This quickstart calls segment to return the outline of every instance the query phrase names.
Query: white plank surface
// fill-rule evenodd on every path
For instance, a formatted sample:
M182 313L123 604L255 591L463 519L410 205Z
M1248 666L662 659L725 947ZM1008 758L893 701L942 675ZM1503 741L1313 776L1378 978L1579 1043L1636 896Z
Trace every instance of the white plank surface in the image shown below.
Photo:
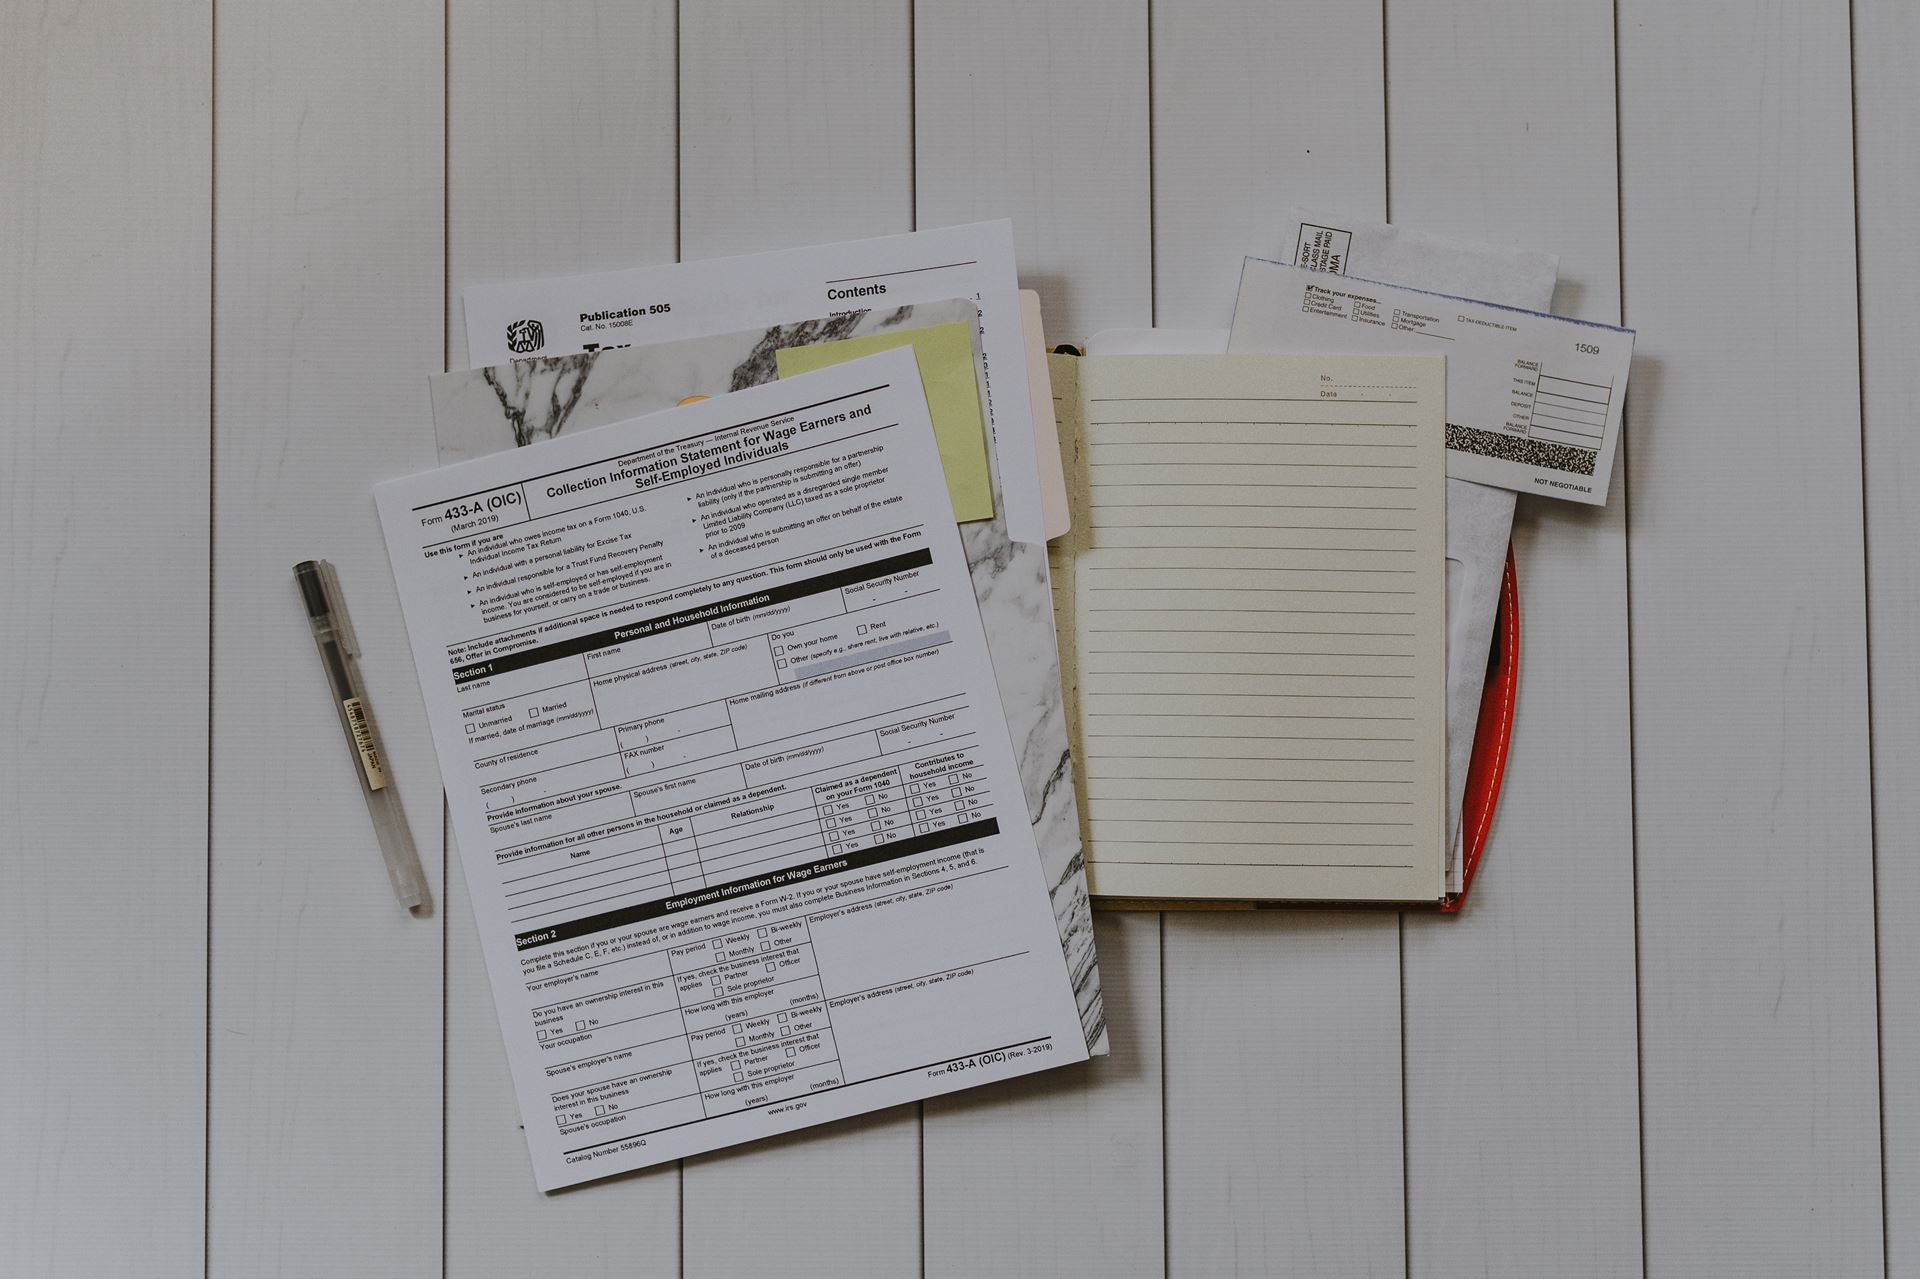
M1847 7L1844 3L1684 5L1622 0L1618 24L1625 316L1644 335L1629 401L1630 547L1647 1269L1658 1274L1879 1273L1882 1248L1867 705Z
M1164 958L1168 1262L1173 1275L1294 1273L1401 1274L1404 1270L1400 951L1397 921L1392 914L1262 915L1166 915ZM1293 202L1382 217L1386 183L1381 10L1328 3L1260 8L1214 0L1155 4L1153 18L1156 322L1173 327L1227 327L1243 255L1274 255L1285 210Z
M441 810L435 764L368 489L373 482L433 463L421 373L439 363L443 334L441 5L435 0L309 5L286 0L230 0L217 8L213 886L209 1268L211 1275L429 1273L441 1267L442 971ZM412 919L395 903L289 572L309 557L335 562L364 653L363 672L436 901L432 917Z
M12 4L0 10L0 424L0 813L0 1273L25 1276L200 1275L203 1264L205 1041L209 425L210 9L206 3L129 1L40 13Z
M1145 3L969 4L943 1L915 6L916 190L919 225L934 226L1002 216L1014 218L1023 285L1040 290L1048 344L1083 341L1100 328L1151 323L1151 204ZM923 1205L926 1275L1028 1274L1117 1276L1161 1273L1164 1256L1158 916L1100 916L1096 931L1112 1054L1082 1067L926 1103Z
M596 0L555 11L506 0L455 0L448 13L448 367L466 367L461 292L468 285L674 260L677 239L675 9L671 0ZM680 1169L676 1164L546 1197L535 1190L467 890L455 854L449 860L446 1032L446 1273L452 1277L518 1274L653 1276L679 1274Z
M1168 327L1229 328L1244 256L1276 257L1286 210L1296 204L1385 216L1385 99L1382 14L1376 9L1328 0L1299 0L1283 5L1263 5L1242 0L1157 0L1152 18L1155 268L1155 324Z
M1100 328L1150 325L1152 302L1147 6L1144 0L1075 0L1035 5L1016 0L925 0L915 6L916 206L921 227L1013 217L1022 286L1039 290L1049 345L1082 342Z
M1920 649L1920 566L1912 552L1920 542L1920 397L1910 367L1920 336L1913 299L1920 286L1920 240L1913 235L1913 209L1920 204L1920 175L1912 160L1920 140L1920 95L1913 91L1912 68L1920 62L1920 10L1902 0L1862 0L1853 7L1858 228L1868 567L1868 608L1877 872L1880 1046L1888 1276L1920 1277L1920 1216L1910 1208L1920 1201L1920 859L1913 855L1920 838Z
M448 367L467 368L462 291L473 284L566 275L675 260L678 239L677 29L675 0L571 0L559 7L533 6L513 0L449 0L447 161Z
M1159 916L1150 912L1096 915L1096 935L1111 1044L1110 1056L1081 1065L926 1102L923 1184L926 1276L935 1277L1021 1274L1118 1277L1163 1274L1162 1096Z
M1320 1274L1384 1276L1405 1274L1398 951L1392 918L1342 912L1256 915L1221 912L1167 918L1164 992L1169 1276Z
M680 8L680 136L682 257L698 259L912 230L911 32L907 0L701 0Z
M1417 1275L1638 1275L1641 1252L1625 518L1631 495L1620 476L1605 510L1534 499L1520 502L1516 537L1522 665L1512 755L1491 841L1467 910L1456 918L1408 913L1404 935L1409 1272ZM1557 312L1615 324L1620 317L1611 5L1583 0L1477 0L1448 7L1398 3L1388 7L1392 214L1403 225L1561 253Z
M686 259L910 230L912 185L909 15L905 4L727 0L681 8L681 246ZM916 1105L684 1162L682 1233L684 1272L688 1277L737 1275L777 1248L782 1274L833 1276L914 1274L920 1266L920 1115Z
M1920 876L1910 852L1920 833L1920 600L1912 306L1920 17L1902 0L1618 0L1257 3L1252 1L650 0L95 3L0 9L0 563L0 805L0 1272L7 1274L736 1274L774 1259L785 1274L1416 1274L1920 1274ZM465 282L724 254L1010 214L1055 342L1114 325L1226 326L1242 253L1275 253L1278 215L1293 202L1381 214L1403 223L1562 252L1561 309L1640 328L1622 499L1596 515L1523 503L1519 526L1526 663L1508 792L1473 909L1442 922L1377 915L1109 917L1098 924L1117 1051L1113 1061L545 1198L533 1193L465 901L442 875L436 777L366 489L433 460L422 377L464 349L456 293ZM293 560L338 561L367 653L365 667L441 909L410 921L392 903L289 582Z

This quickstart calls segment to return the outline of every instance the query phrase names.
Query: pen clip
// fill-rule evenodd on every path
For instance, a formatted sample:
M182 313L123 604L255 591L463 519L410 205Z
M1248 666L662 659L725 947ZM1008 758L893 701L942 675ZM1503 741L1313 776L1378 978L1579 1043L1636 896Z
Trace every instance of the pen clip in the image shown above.
M335 568L331 561L322 560L320 567L330 608L330 622L337 642L345 656L355 658L360 656L361 650L348 613L342 603L343 598Z
M346 658L356 656L359 651L357 639L343 605L336 571L330 561L312 560L296 564L294 574L312 628L317 639L324 638L331 641Z

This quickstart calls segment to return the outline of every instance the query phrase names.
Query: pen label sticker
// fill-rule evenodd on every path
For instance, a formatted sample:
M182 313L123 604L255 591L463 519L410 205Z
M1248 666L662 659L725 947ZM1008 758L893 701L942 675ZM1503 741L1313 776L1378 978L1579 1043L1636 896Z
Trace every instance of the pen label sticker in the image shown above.
M360 699L350 698L343 701L342 706L370 789L377 791L387 786L389 781L368 716Z

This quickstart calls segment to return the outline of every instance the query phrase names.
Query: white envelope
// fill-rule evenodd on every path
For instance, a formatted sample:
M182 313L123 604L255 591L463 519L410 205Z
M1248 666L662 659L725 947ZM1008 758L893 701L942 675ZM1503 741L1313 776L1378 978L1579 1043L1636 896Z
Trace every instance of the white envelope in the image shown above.
M1558 255L1509 247L1450 239L1411 229L1295 207L1282 228L1281 260L1304 267L1432 291L1488 300L1536 311L1549 311L1557 277Z
M1448 360L1446 450L1449 476L1590 505L1605 504L1620 436L1634 341L1633 331L1486 301L1250 258L1245 260L1228 351L1342 354L1444 354Z

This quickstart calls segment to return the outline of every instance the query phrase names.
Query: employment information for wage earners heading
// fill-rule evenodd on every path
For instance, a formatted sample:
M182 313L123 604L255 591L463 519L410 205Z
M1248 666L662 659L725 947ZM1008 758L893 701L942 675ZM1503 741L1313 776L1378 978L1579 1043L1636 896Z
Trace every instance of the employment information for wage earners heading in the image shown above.
M376 491L538 1181L544 1190L1084 1058L1087 1053L912 352L905 348L721 398L384 484Z

